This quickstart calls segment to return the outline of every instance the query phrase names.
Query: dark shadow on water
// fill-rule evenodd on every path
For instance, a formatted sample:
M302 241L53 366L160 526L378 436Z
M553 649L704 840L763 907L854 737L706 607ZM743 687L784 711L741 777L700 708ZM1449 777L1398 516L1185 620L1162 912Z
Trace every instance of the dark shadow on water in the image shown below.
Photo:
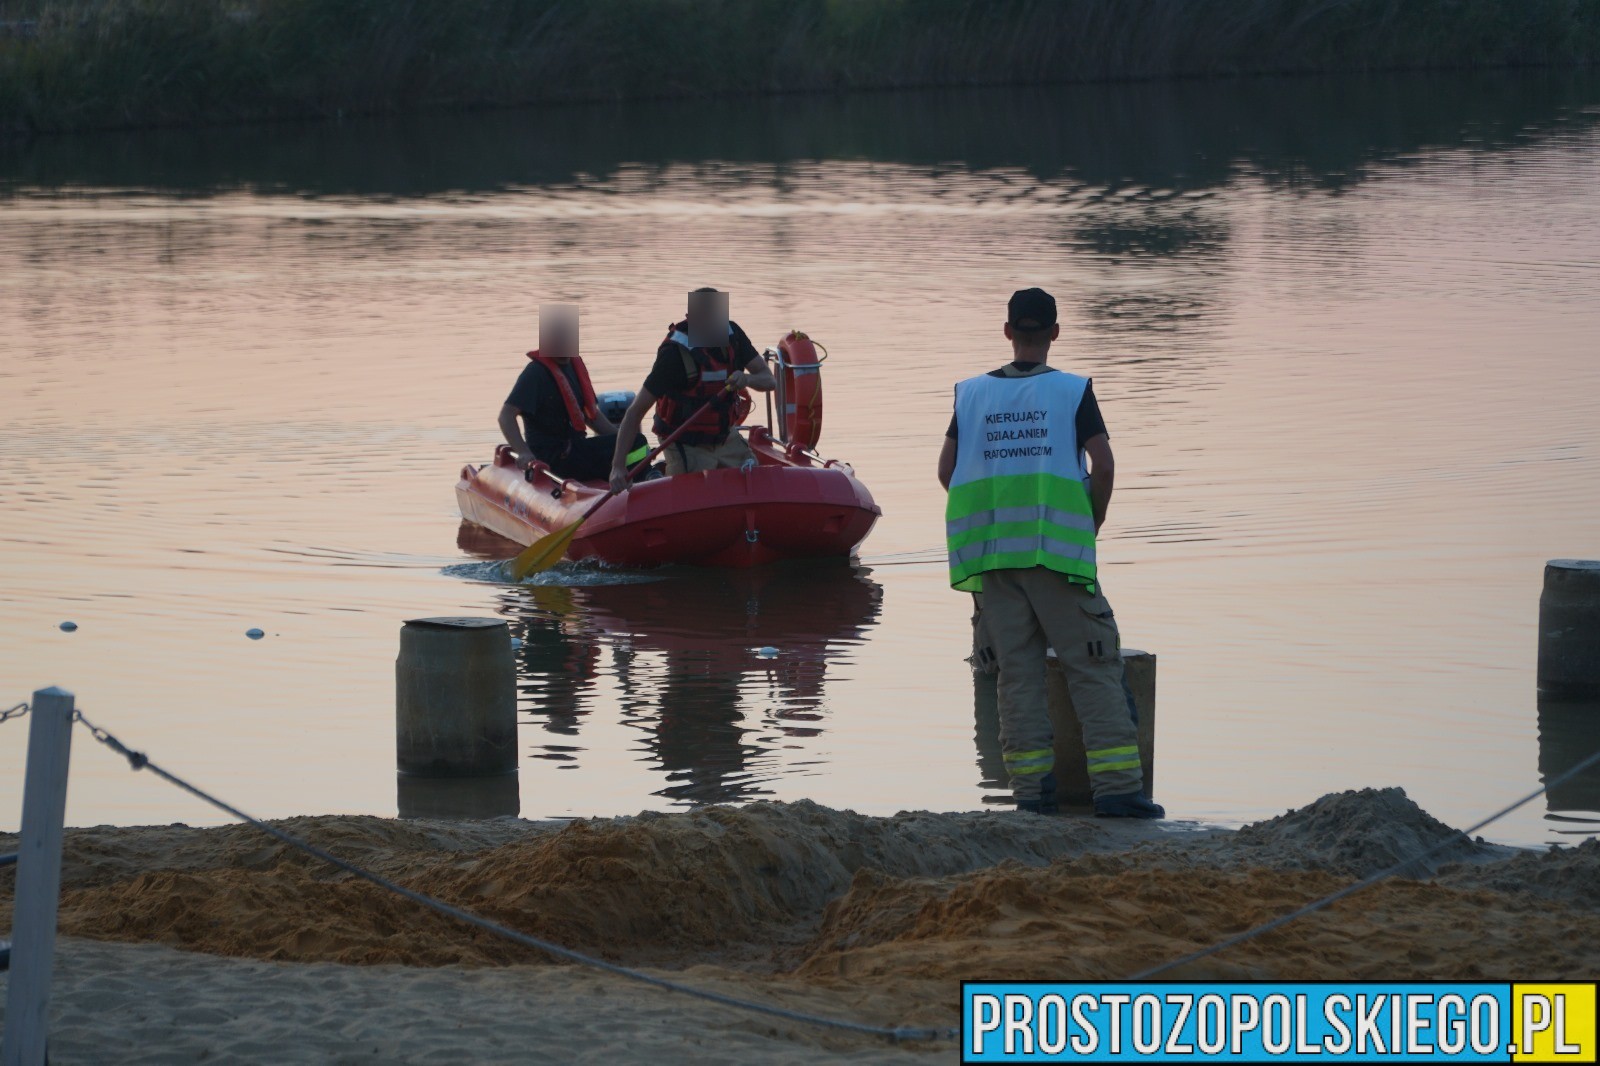
M1036 180L1106 190L1140 188L1166 194L1208 190L1248 171L1270 184L1336 190L1358 184L1375 164L1394 164L1437 149L1510 147L1600 121L1600 71L1580 69L1336 76L786 96L750 99L563 106L345 122L54 136L0 146L0 196L9 190L130 189L198 196L244 190L261 195L398 198L484 194L525 186L586 186L638 171L644 180L667 167L714 161L761 166L743 179L783 188L786 170L821 160L862 160L943 171L1021 170ZM1092 243L1144 241L1144 235L1085 234Z

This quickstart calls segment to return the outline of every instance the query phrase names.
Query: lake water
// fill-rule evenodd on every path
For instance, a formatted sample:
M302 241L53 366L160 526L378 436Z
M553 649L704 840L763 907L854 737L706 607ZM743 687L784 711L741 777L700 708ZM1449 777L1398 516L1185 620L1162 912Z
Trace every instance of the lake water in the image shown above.
M1058 295L1065 325L1052 361L1094 378L1118 459L1118 486L1101 553L1126 644L1159 654L1157 793L1173 816L1238 824L1350 787L1394 784L1455 825L1494 809L1600 745L1600 709L1538 708L1534 682L1538 593L1547 558L1600 556L1600 77L1591 71L913 93L475 114L406 121L96 135L0 146L0 705L57 683L124 740L255 814L394 813L393 662L403 619L451 613L505 616L522 639L520 812L529 817L626 813L715 801L804 797L865 812L973 808L985 802L967 654L969 602L944 583L941 496L933 472L955 381L1010 358L1000 327L1011 290L1038 283ZM462 464L489 458L497 409L536 338L539 302L580 301L584 347L599 388L636 388L684 292L703 283L731 289L731 313L762 345L799 326L827 345L825 454L852 462L885 511L857 568L629 576L565 570L539 588L493 583L482 540L459 525L452 488ZM214 822L213 813L79 736L68 811L71 823ZM1600 774L1497 824L1487 835L1514 843L1576 838L1600 817ZM16 826L26 725L0 724L0 827Z

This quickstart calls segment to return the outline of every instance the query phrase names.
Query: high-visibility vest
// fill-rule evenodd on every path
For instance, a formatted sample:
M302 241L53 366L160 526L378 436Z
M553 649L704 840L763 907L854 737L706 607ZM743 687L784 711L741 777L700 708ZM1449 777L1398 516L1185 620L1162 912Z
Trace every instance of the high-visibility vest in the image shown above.
M961 591L981 592L981 576L986 571L1043 566L1090 586L1097 582L1094 519L1081 443L1077 440L1076 414L1089 382L1085 377L1047 369L1026 376L1004 377L984 374L956 385L957 458L947 497L946 528L951 586Z

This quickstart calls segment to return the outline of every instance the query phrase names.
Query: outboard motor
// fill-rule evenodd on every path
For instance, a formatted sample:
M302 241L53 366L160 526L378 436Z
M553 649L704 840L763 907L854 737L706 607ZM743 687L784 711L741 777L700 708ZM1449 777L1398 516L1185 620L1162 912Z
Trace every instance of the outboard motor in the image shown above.
M613 424L620 424L627 409L636 396L636 392L628 390L616 390L599 393L596 398L600 412Z

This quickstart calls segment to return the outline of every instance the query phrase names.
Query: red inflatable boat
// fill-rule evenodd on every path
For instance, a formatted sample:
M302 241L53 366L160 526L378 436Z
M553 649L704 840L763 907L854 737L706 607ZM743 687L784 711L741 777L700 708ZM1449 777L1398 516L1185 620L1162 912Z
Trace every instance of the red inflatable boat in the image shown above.
M582 524L566 555L630 568L680 564L743 568L786 559L850 556L871 530L882 511L848 464L822 458L813 451L821 430L820 362L814 345L803 333L792 332L766 354L779 384L776 400L781 417L775 428L743 426L756 462L743 469L714 470L643 482L607 502ZM462 517L524 546L579 519L606 491L607 485L561 479L541 463L521 472L507 447L500 446L491 465L464 467L456 489Z

